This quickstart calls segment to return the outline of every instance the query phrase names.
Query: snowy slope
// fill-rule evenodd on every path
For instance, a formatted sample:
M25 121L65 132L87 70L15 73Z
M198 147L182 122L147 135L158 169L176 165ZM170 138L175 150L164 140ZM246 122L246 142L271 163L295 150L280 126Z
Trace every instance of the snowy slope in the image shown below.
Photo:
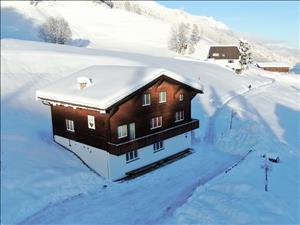
M210 44L229 44L238 38L227 26L208 17L194 17L179 10L170 10L153 2L136 2L146 13L142 15L91 2L40 2L36 7L27 2L1 1L1 185L1 224L100 224L156 224L160 223L185 224L193 223L202 224L211 223L276 224L299 223L299 158L300 76L266 72L253 68L245 74L238 76L227 69L211 63L187 57L180 57L166 49L168 31L175 18L199 23L203 30L204 36L193 58L205 58ZM193 98L192 117L200 119L200 128L194 133L193 140L194 154L129 182L117 183L108 182L91 172L72 154L53 143L49 109L35 100L35 91L74 72L94 65L148 66L168 69L196 81L200 80L206 94ZM73 45L82 47L56 45L39 42L36 35L38 26L49 16L63 15L69 22L74 34ZM280 48L276 49L281 55L268 50L272 47L257 44L257 56L265 59L292 62L298 61L298 53ZM270 176L270 191L265 193L263 187L263 171L260 167L263 161L260 155L272 151L280 156L282 162L273 166ZM223 172L244 157L250 149L255 149L245 159L226 174ZM233 129L229 130L230 115L233 110L237 113L233 119ZM253 87L250 91L249 84Z
M253 51L255 59L259 61L283 61L292 64L299 62L299 51L285 48L273 47L259 42L248 37L241 37L241 35L231 30L224 24L210 17L200 16L193 16L181 10L175 10L164 7L153 1L144 1L130 2L130 8L126 7L126 1L114 2L115 7L112 9L104 4L99 4L92 1L58 1L54 2L42 1L35 5L29 3L29 1L3 1L1 4L1 38L13 38L29 40L38 40L37 33L38 28L45 20L48 16L63 16L69 23L73 33L73 38L72 45L94 48L111 49L128 51L133 52L137 51L157 55L175 55L167 49L167 44L170 28L172 24L183 21L192 24L198 24L200 28L202 38L200 42L196 47L196 53L192 56L203 59L207 57L209 45L214 44L237 44L240 38L246 38L253 46Z
M218 223L225 221L229 223L238 222L236 217L231 217L232 213L240 213L244 223L261 222L275 223L280 215L280 221L291 223L297 221L298 178L297 169L299 165L299 131L298 124L289 122L289 118L299 122L299 78L295 75L284 75L268 73L253 69L247 74L239 76L226 69L208 62L202 62L185 58L161 57L136 53L90 49L26 41L3 39L1 43L1 126L2 172L1 200L2 220L4 224L15 224L21 222L27 224L40 224L91 223L132 224L157 223L205 223L210 221L202 218L214 218L210 223ZM35 100L34 91L73 72L88 66L101 65L137 65L157 67L162 65L166 68L195 80L200 80L204 87L205 94L195 98L193 102L193 117L200 119L202 127L194 133L194 153L186 158L129 182L121 183L110 183L92 173L72 154L62 149L52 142L49 109ZM267 198L263 190L263 185L260 154L270 151L279 152L282 162L277 167L279 171L271 175L270 202L275 207L270 209L267 205L262 206L258 203ZM243 164L220 178L216 177L242 158L251 147L256 149ZM219 202L219 208L206 212L205 217L199 217L199 212L208 205L201 202L203 197L206 201ZM230 115L230 106L239 112L234 121L234 129L228 132L228 119ZM238 191L249 196L241 201L241 197L229 197ZM262 220L252 220L261 208L264 216ZM123 211L119 215L108 216L112 210ZM239 200L239 205L229 213L228 209ZM205 185L208 194L204 195L201 185ZM283 215L279 212L287 210L291 213ZM281 183L291 188L287 191ZM224 195L223 186L229 190ZM249 84L253 86L252 90L247 89ZM251 203L253 210L246 208ZM217 209L220 216L215 217ZM236 189L230 188L236 183ZM250 176L251 170L256 171ZM249 180L242 179L245 175ZM208 182L214 177L213 183ZM219 189L219 194L213 194ZM273 96L270 102L269 96Z

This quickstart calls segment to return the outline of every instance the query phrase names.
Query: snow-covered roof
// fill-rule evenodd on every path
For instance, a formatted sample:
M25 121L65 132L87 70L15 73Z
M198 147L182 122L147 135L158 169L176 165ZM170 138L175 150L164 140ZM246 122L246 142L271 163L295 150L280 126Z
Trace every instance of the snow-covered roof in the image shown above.
M264 67L262 68L269 67L288 67L288 68L291 66L286 63L278 62L257 62L256 64L260 67Z
M210 47L234 47L238 48L238 46L237 45L233 45L227 44L229 45L210 45Z
M161 68L157 68L134 66L100 66L92 66L74 73L54 83L43 89L35 91L37 99L43 99L95 108L102 109L106 109L127 96L162 75L165 75L180 82L199 90L201 85L198 81L194 81L170 71ZM91 85L83 89L78 88L79 84L77 78L79 77L88 77L91 81Z

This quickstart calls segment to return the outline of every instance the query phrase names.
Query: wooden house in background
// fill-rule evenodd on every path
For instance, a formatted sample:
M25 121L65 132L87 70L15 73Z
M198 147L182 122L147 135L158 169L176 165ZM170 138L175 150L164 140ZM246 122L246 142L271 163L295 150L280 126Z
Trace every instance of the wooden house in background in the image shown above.
M47 87L36 92L37 99L50 106L52 121L54 141L73 152L92 169L102 176L110 180L117 180L124 177L130 172L191 148L191 131L199 127L199 121L191 117L191 100L199 93L203 93L197 81L191 81L184 77L163 69L140 67L112 66L92 66L62 79Z
M267 71L276 72L281 72L288 73L290 69L290 66L285 63L275 62L257 62L256 64L258 68L260 68Z
M238 46L232 45L220 45L218 46L210 46L210 47L208 55L208 59L213 60L217 63L227 67L229 67L233 69L240 69L240 67L241 67L239 62L240 60L241 54L239 50Z

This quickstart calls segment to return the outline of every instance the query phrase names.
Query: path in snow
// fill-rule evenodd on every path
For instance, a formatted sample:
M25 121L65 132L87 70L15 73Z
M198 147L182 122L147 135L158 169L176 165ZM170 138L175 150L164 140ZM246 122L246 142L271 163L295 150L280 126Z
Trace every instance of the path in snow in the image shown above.
M123 224L125 221L129 224L155 224L163 222L167 216L169 216L189 198L197 187L203 184L222 173L240 159L240 156L236 156L228 154L224 154L217 151L198 149L194 154L154 171L143 176L127 182L109 184L105 189L99 187L99 191L89 195L83 195L49 206L22 222L21 224L64 224L71 223L75 221L79 223L93 223L97 221L102 224ZM115 216L105 216L111 214ZM197 146L200 148L204 146ZM221 155L223 157L216 157Z

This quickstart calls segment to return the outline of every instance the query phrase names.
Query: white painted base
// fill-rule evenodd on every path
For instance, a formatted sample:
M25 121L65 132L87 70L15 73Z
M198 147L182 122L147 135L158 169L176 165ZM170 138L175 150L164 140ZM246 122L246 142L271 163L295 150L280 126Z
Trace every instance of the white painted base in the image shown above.
M153 145L151 145L138 149L138 159L131 162L126 162L126 154L118 156L110 154L104 150L96 148L71 140L55 135L54 138L55 141L73 152L91 168L99 174L104 177L112 181L117 180L126 176L126 172L139 168L160 160L184 150L191 147L191 131L165 140L164 141L164 149L154 153Z

